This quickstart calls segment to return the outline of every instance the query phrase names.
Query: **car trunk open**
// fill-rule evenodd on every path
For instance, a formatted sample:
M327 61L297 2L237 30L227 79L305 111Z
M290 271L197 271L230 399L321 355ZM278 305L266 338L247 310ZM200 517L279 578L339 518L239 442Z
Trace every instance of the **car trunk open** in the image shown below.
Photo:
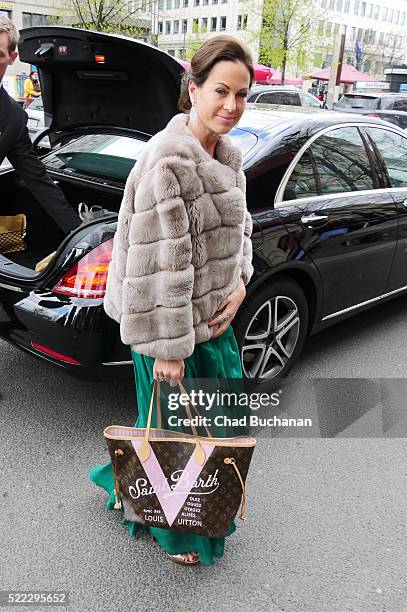
M24 29L20 32L19 52L21 61L36 65L39 72L42 90L46 125L54 131L68 131L77 126L99 126L131 129L152 135L164 127L177 110L181 76L185 69L171 56L159 49L141 41L123 37L71 28L49 26Z

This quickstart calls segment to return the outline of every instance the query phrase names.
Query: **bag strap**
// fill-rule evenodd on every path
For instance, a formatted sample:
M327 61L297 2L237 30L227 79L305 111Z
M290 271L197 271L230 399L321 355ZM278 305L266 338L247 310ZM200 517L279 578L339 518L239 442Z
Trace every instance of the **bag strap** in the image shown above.
M157 400L159 400L160 380L154 380L152 393L143 443L140 448L138 454L139 458L142 463L147 460L150 455L151 449L149 442L149 437L150 433L154 400L155 391L157 388ZM199 465L203 465L205 463L206 457L205 451L200 442L195 425L191 423L191 427L195 441L194 457ZM189 403L183 404L188 417L192 422L192 415ZM186 393L185 389L179 381L179 386L182 392ZM210 438L211 436L209 430L206 428ZM161 414L160 416L160 425L161 423ZM157 411L158 409L158 402L157 404ZM158 416L157 418L157 425L158 423Z

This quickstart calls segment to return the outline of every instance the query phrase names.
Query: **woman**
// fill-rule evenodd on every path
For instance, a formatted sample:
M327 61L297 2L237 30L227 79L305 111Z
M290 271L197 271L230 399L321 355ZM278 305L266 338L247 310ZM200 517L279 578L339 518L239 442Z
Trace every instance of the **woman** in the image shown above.
M25 100L24 104L24 108L27 108L31 103L33 98L40 97L41 95L41 91L38 73L37 71L31 71L29 77L30 78L25 79L24 84L24 96Z
M153 382L157 378L174 386L184 378L242 378L242 371L237 344L231 324L246 294L245 287L253 274L251 240L252 222L246 206L245 185L241 154L227 134L239 122L246 105L246 99L254 78L253 62L249 51L237 40L229 36L215 36L205 42L192 58L189 72L184 75L178 107L182 112L174 116L163 130L152 137L128 177L118 220L104 303L105 312L119 323L122 341L131 346L135 375L139 415L134 427L145 427ZM150 532L174 561L185 565L200 562L208 566L223 555L225 538L217 539L136 524L123 520L132 535L142 528ZM109 493L108 509L114 506L112 466L110 462L103 466L95 466L90 473L91 480ZM227 535L233 533L237 527L233 523Z

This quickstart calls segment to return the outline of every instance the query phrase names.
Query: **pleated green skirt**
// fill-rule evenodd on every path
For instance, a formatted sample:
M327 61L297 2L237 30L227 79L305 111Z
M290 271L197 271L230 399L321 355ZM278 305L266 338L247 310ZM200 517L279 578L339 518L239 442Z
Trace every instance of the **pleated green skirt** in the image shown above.
M242 371L237 342L234 335L233 329L230 325L225 332L218 337L196 345L193 354L184 360L185 372L185 379L206 378L210 379L229 378L242 378ZM184 533L140 524L122 519L121 524L127 526L131 536L136 536L141 530L146 531L155 538L166 552L173 554L188 552L198 552L203 565L213 565L216 558L222 557L224 553L225 538L211 538L199 535ZM132 350L138 407L138 417L133 427L146 427L153 383L153 370L154 358L140 354ZM114 509L113 475L112 464L109 460L107 464L94 466L89 473L90 479L93 483L103 488L109 495L106 505L108 509ZM229 432L210 432L216 437L234 435ZM225 536L231 535L237 528L234 521ZM156 419L153 418L153 427ZM174 392L177 388L171 388Z

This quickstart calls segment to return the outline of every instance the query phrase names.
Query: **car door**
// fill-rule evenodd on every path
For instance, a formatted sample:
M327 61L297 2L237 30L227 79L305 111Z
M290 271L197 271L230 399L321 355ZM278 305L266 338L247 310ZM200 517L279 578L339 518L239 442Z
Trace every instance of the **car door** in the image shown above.
M277 207L291 207L293 214L293 230L302 250L310 256L319 271L323 287L323 318L331 318L343 310L353 308L384 293L388 286L389 276L396 247L397 233L397 208L393 199L384 187L382 180L375 168L373 160L357 125L330 126L311 139L302 149L283 180L277 195Z
M382 164L389 188L389 193L394 200L398 209L399 219L399 226L397 247L390 278L389 289L394 290L407 286L407 137L394 130L378 127L366 127L366 133L376 153Z

